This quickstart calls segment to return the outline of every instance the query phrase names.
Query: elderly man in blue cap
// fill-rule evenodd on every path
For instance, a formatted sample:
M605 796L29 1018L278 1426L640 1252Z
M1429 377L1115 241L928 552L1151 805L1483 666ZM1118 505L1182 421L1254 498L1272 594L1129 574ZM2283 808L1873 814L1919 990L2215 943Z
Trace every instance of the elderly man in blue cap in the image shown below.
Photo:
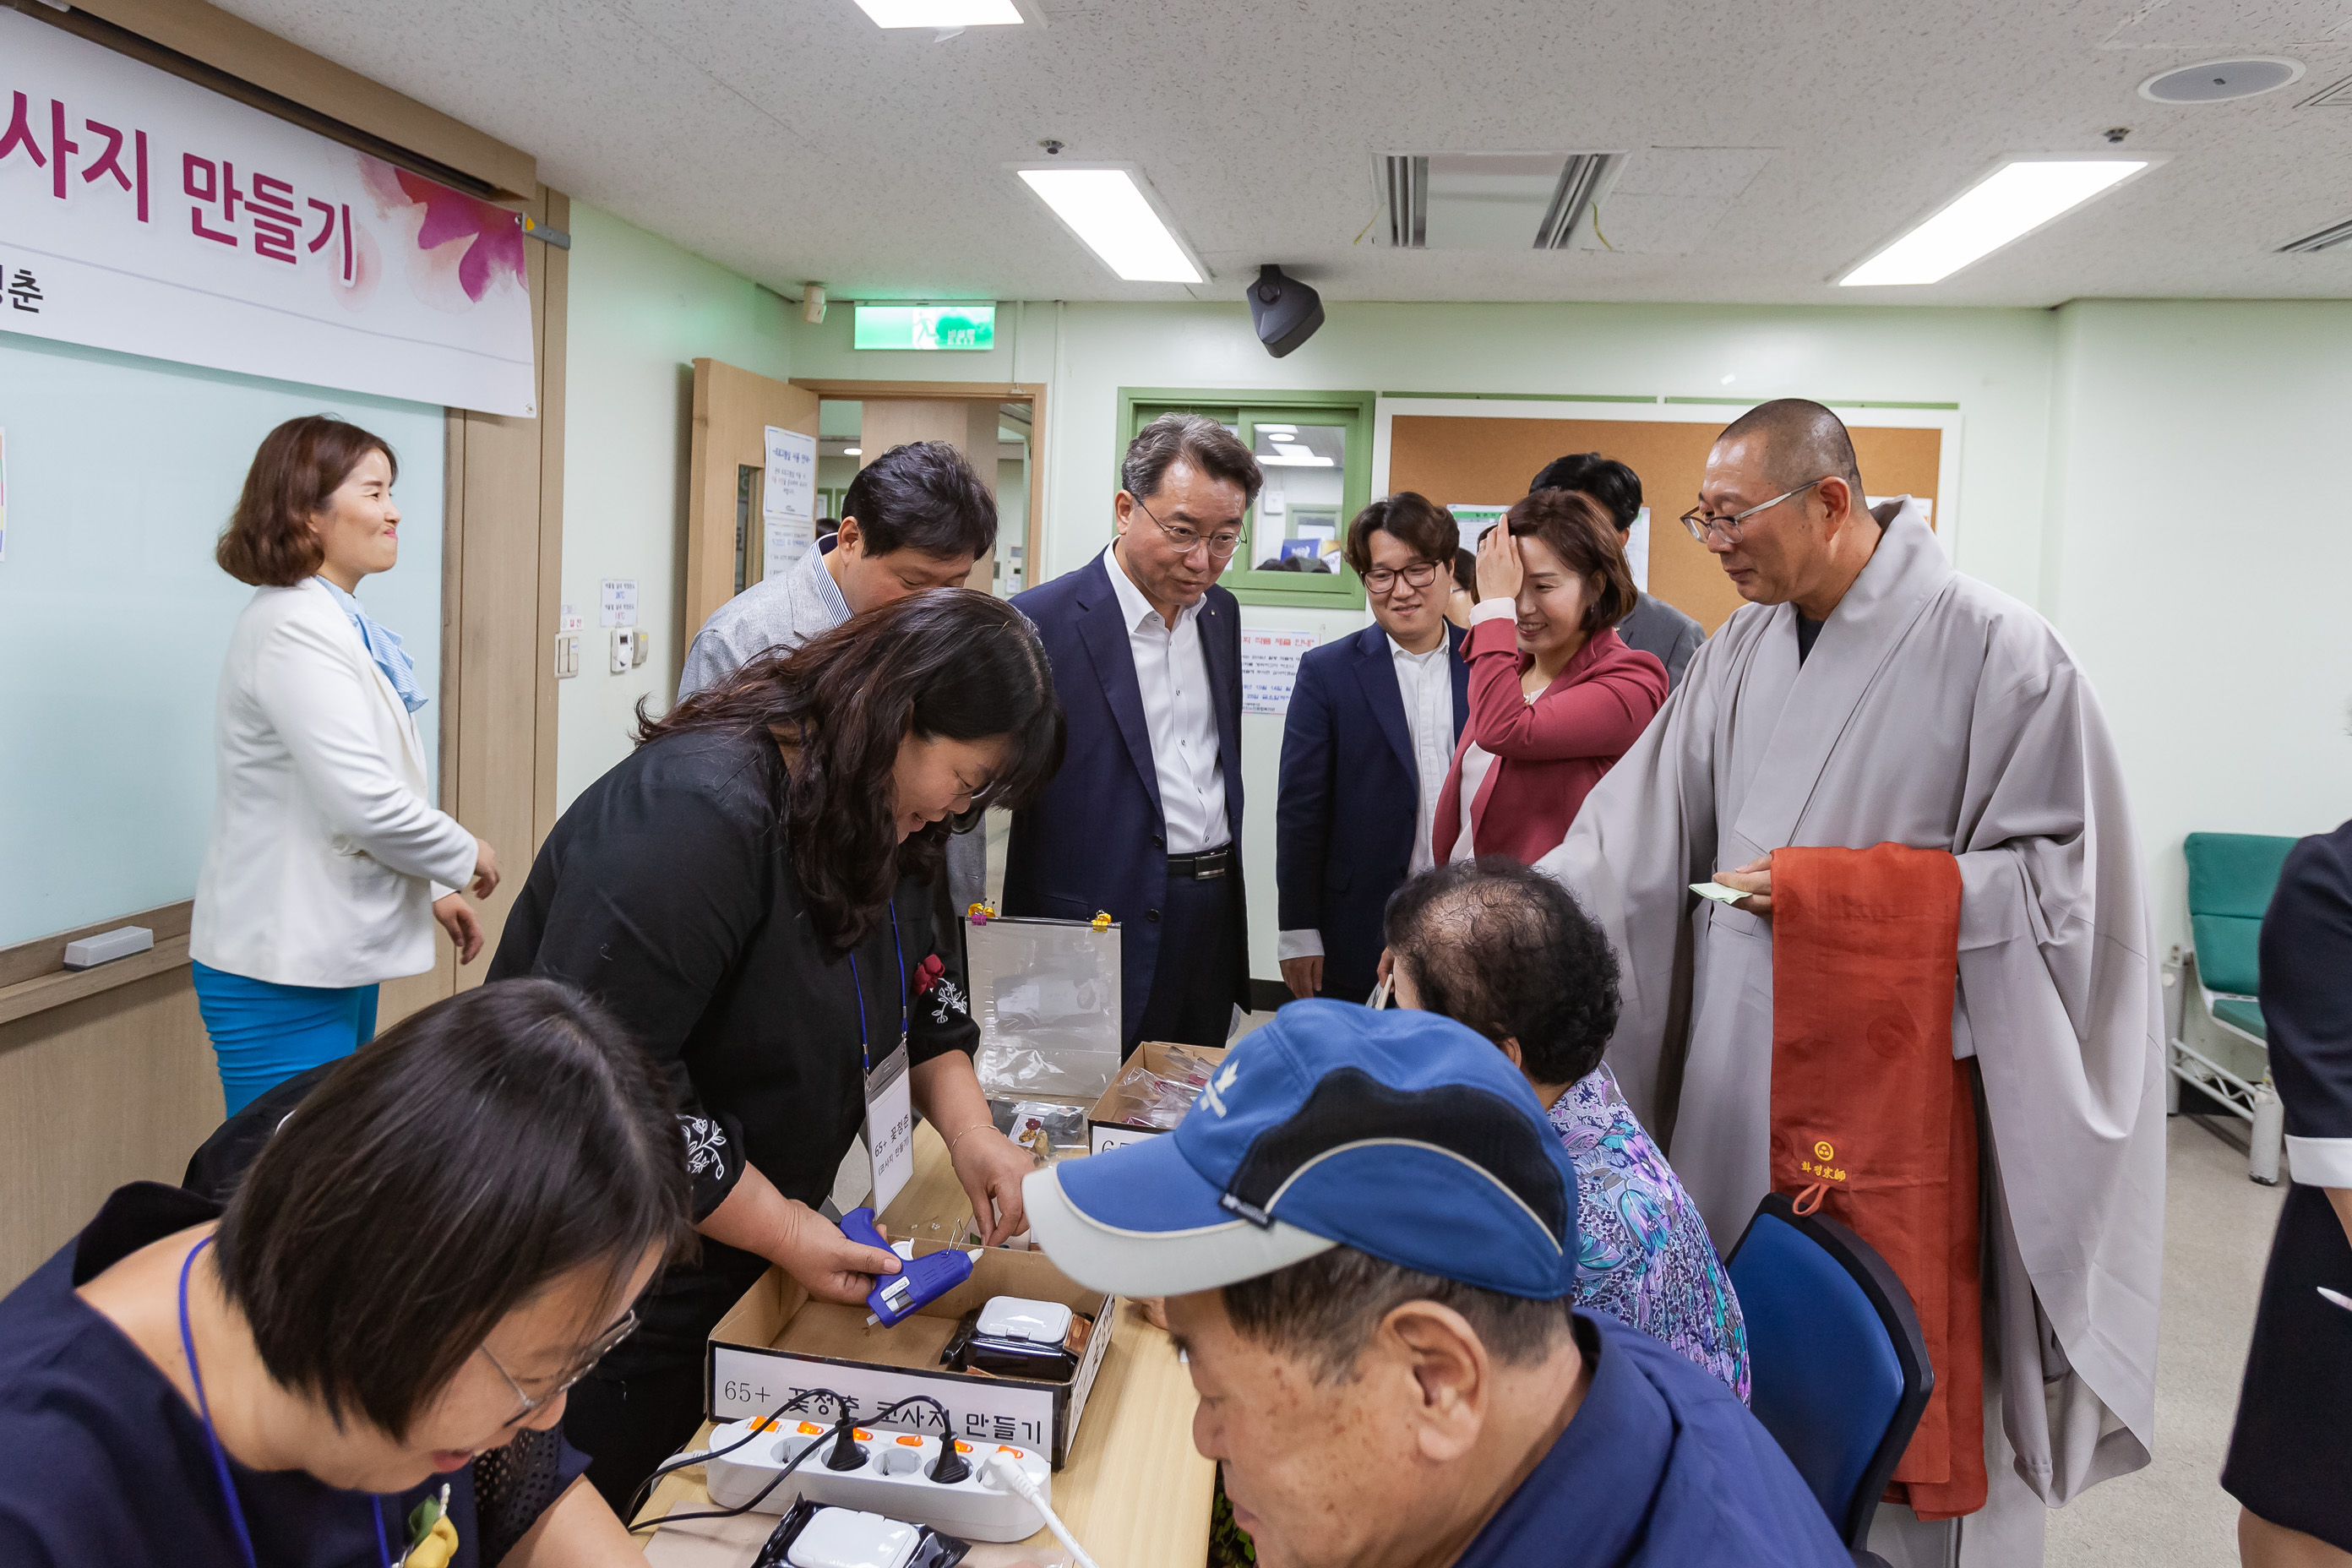
M1195 1446L1222 1465L1236 1522L1250 1532L1265 1568L1517 1568L1536 1564L1847 1568L1852 1560L1789 1460L1725 1384L1638 1331L1570 1308L1578 1246L1576 1174L1526 1080L1484 1037L1443 1016L1313 1000L1296 1003L1238 1045L1175 1133L1033 1173L1024 1190L1036 1239L1064 1271L1091 1289L1167 1300L1168 1318L1199 1394Z

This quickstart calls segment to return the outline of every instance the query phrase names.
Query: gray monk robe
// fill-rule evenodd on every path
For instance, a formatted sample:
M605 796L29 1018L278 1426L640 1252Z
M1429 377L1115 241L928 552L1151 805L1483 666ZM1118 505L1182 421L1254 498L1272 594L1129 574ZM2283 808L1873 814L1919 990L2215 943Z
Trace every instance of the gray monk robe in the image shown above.
M1954 571L1909 499L1883 506L1884 537L1801 668L1793 605L1743 606L1702 648L1656 721L1590 795L1565 841L1542 861L1605 926L1622 966L1622 1014L1606 1057L1637 1115L1667 1136L1672 1163L1722 1245L1738 1237L1767 1185L1773 978L1769 920L1697 899L1686 887L1786 845L1868 847L1884 841L1953 853L1963 874L1954 1054L1977 1057L1990 1180L1987 1400L1999 1379L2000 1423L1988 1422L1995 1513L2004 1501L2002 1429L2023 1482L2050 1505L2149 1461L2165 1168L2158 974L2119 764L2094 691L2063 643L2032 609ZM2025 1528L2039 1559L2040 1508Z

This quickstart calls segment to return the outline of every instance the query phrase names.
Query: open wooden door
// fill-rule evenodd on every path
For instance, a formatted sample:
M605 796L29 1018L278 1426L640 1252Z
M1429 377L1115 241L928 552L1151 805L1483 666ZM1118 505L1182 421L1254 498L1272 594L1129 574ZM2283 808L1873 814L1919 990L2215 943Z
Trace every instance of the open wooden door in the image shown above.
M684 613L681 624L680 654L710 615L734 595L763 577L761 492L765 471L765 429L774 426L816 437L819 397L812 391L708 358L695 359Z

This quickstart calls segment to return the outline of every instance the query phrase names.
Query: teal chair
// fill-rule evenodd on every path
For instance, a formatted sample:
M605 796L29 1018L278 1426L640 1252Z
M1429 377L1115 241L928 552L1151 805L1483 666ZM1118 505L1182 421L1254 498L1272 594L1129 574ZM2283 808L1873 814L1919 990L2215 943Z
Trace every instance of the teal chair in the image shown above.
M2179 1085L2187 1082L2251 1124L2249 1172L2253 1181L2276 1184L2283 1137L2283 1113L2270 1080L2264 1027L2257 999L2259 936L2263 919L2294 837L2193 832L2184 840L2191 943L2189 952L2175 949L2163 975L2169 1049L2170 1110L2179 1110Z

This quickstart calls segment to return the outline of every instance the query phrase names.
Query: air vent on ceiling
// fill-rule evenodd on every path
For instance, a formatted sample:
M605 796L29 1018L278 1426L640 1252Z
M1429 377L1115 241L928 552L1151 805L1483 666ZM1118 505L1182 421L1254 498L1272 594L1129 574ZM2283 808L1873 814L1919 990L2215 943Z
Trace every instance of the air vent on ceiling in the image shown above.
M2352 219L2347 219L2276 247L2280 253L2311 253L2327 250L2352 241Z
M2298 107L2352 107L2352 77L2346 77L2300 102Z
M1580 153L1383 154L1377 171L1388 219L1385 229L1388 245L1401 248L1507 250L1570 248L1625 161L1622 152Z

